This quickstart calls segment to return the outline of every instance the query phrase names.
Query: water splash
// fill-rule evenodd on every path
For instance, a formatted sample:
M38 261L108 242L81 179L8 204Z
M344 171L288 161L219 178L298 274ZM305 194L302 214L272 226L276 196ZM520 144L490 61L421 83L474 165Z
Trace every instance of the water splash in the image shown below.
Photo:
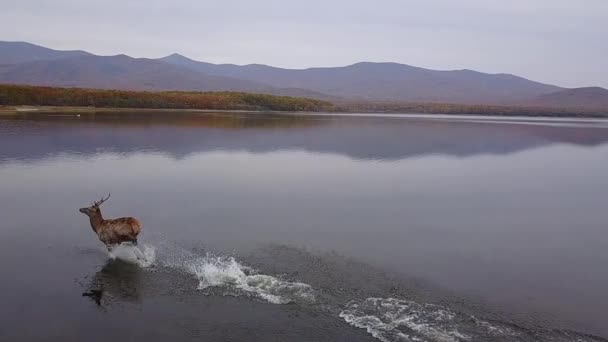
M314 295L312 289L309 285L302 283L285 281L269 275L259 274L251 268L243 265L231 257L222 257L206 256L206 257L195 260L187 266L188 270L199 279L199 289L204 289L212 287L232 287L248 293L257 295L271 303L278 304L285 304L302 299L307 300L314 300Z
M178 248L171 248L169 253L166 252L160 260L160 265L182 270L196 277L199 290L216 289L221 289L224 295L253 295L274 304L285 304L293 302L311 302L315 300L314 292L311 286L304 283L287 281L274 276L258 273L255 269L242 264L233 257L207 255L203 256Z
M430 304L421 304L411 301L390 298L386 299L380 298L368 298L363 301L349 303L339 316L355 327L366 329L371 335L384 342L407 341L437 341L446 342L469 341L470 337L457 330L456 314L442 307Z
M431 304L423 304L412 301L392 298L372 298L363 300L353 301L347 304L340 314L343 319L353 326L364 329L370 334L379 340L385 342L432 342L493 341L516 342L527 341L580 342L606 342L601 338L565 330L539 329L530 329L504 322L493 321L488 322L467 314L454 312L442 306Z
M147 245L143 245L141 249L137 246L129 243L124 243L113 247L108 253L111 259L119 259L123 261L138 265L144 268L150 267L154 265L156 260L156 251L155 247Z

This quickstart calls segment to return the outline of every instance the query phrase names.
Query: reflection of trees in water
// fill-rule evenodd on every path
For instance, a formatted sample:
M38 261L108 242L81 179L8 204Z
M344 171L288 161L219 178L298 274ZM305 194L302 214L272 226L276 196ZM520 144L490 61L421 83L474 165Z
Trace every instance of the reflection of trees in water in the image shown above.
M142 288L143 280L143 270L137 265L133 264L117 259L109 259L101 269L94 274L82 295L91 299L99 306L106 305L111 305L117 302L140 302L141 297L140 292Z
M107 151L122 153L135 153L145 151L157 151L179 159L192 154L213 151L243 151L261 153L284 150L302 150L311 152L340 154L355 159L394 160L424 155L439 154L461 157L482 154L507 154L553 144L572 144L580 146L595 146L608 143L608 129L603 125L561 125L475 122L471 121L361 117L355 118L328 116L312 116L251 113L177 113L154 114L142 113L132 114L106 113L90 116L37 117L31 120L1 121L0 158L36 161L55 154L69 152L85 156Z
M138 111L136 112L115 112L83 113L78 116L74 114L48 113L24 113L12 118L16 120L25 120L48 124L58 126L75 126L85 124L90 124L98 126L125 127L174 126L183 127L215 128L228 129L263 128L279 128L312 127L320 125L327 121L314 116L288 115L276 113L224 112L196 112L178 111L172 112Z

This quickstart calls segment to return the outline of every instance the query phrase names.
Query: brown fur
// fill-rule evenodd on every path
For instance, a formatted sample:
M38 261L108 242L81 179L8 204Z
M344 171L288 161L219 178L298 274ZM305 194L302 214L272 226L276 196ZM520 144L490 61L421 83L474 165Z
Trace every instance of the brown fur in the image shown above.
M137 243L137 235L141 232L142 226L138 220L132 217L126 217L114 219L104 219L101 213L100 206L103 201L99 203L96 202L93 206L85 208L81 208L80 211L89 217L91 226L93 230L98 236L100 241L104 243L108 249L113 246L125 242Z

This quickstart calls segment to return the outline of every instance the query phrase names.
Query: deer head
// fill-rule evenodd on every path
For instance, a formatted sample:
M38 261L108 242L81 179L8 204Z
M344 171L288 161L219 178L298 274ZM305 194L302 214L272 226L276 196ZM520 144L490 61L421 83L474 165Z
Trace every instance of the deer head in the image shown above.
M102 216L101 215L100 206L106 201L109 199L110 195L109 193L108 195L104 200L103 196L100 201L96 201L92 203L90 207L88 207L80 208L79 211L84 214L90 217Z

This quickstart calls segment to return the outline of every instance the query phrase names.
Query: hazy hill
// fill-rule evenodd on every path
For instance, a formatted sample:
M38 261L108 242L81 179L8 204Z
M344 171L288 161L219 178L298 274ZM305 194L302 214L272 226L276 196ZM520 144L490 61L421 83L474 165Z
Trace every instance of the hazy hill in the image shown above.
M262 89L266 87L249 81L203 74L152 59L134 58L125 55L109 56L101 56L89 55L72 58L66 58L51 60L44 60L22 63L0 73L0 82L37 85L72 86L107 89L111 88L124 89L153 90L235 90L252 91Z
M43 60L50 60L64 58L69 58L88 55L92 55L90 53L78 50L68 51L55 50L47 48L24 42L0 42L0 65L5 64L15 64Z
M530 101L531 106L532 105L547 107L583 107L604 108L608 108L608 90L600 87L585 87L583 88L579 88L567 89L560 91L542 95Z
M0 83L111 89L158 90L236 91L307 97L329 100L410 103L448 103L498 105L530 105L548 107L585 107L604 108L608 107L606 88L588 88L566 89L529 80L509 74L490 74L469 70L438 71L395 63L378 63L364 62L342 67L298 69L286 69L256 64L245 65L217 64L196 61L177 54L158 59L134 58L125 55L109 56L97 56L84 51L60 51L21 42L0 42Z
M328 96L307 90L299 89L281 89L250 81L201 73L153 59L133 58L125 55L109 56L84 55L76 57L34 61L0 67L0 82L4 83L51 86L96 88L101 89L154 90L186 90L209 91L241 91L305 97L328 98Z
M174 54L160 59L165 62L214 75L231 77L248 80L284 88L297 88L308 89L343 98L354 98L364 100L378 100L424 102L476 103L491 103L504 104L561 90L562 88L532 81L512 75L504 74L489 74L468 70L441 71L425 69L397 63L373 63L365 62L343 67L298 69L284 69L255 64L240 66L228 64L214 64L194 61L178 54Z

